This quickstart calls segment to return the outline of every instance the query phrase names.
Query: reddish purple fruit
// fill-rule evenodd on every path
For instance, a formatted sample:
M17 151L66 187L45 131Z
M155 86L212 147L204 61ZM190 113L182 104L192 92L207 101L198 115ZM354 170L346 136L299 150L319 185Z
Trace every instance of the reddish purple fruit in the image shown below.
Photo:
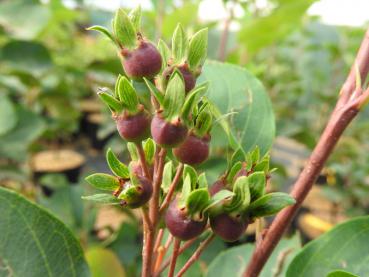
M154 140L157 144L163 147L167 148L171 148L176 146L183 142L186 138L187 134L187 127L181 123L180 119L176 122L169 122L162 118L160 114L156 114L152 120L151 125L151 133Z
M150 129L151 119L148 113L143 111L135 115L130 115L126 114L120 115L115 118L118 132L122 138L130 142L140 142L150 136Z
M152 185L150 181L146 178L141 176L137 176L139 183L138 181L139 184L135 186L129 181L124 184L123 191L121 195L124 194L118 198L122 199L121 205L123 206L127 206L132 209L141 207L142 206L148 202L151 197L152 193Z
M145 176L144 172L141 165L140 161L131 161L130 164L131 169L134 174L134 175L139 176ZM148 165L148 169L151 176L153 176L153 169L154 169L153 165Z
M186 213L185 208L180 208L177 204L177 200L174 200L169 206L165 216L165 222L166 226L170 232L173 236L182 240L188 240L193 238L199 235L203 232L205 228L207 223L207 219L200 221L196 221L190 218Z
M173 149L173 154L180 162L191 165L197 165L202 163L208 158L209 154L209 149L210 135L205 135L204 137L200 138L195 135L191 133L179 147Z
M240 216L235 218L230 216L230 215L223 213L210 218L210 224L213 231L215 233L219 236L224 240L230 242L232 242L238 240L244 233L248 225L248 222Z
M150 79L156 76L160 72L162 63L162 59L160 54L154 45L150 43L143 40L140 40L138 47L136 49L132 50L123 49L121 52L123 58L122 62L124 70L127 76L132 79L137 80L142 80L143 77Z
M184 65L177 66L178 69L182 75L184 80L185 86L185 92L187 93L193 89L195 87L196 83L196 78L192 72L190 70L187 64L182 64ZM164 85L165 87L168 82L170 77L173 72L175 67L173 66L168 68L163 72Z

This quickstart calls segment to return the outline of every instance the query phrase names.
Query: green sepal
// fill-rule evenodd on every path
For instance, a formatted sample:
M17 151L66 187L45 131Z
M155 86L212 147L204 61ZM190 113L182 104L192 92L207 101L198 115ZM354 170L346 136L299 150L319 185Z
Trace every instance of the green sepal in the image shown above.
M105 92L98 92L98 95L101 100L114 112L119 114L120 113L122 112L124 107L122 103L109 94Z
M190 177L191 187L192 190L196 189L198 177L196 170L191 166L186 164L184 166L183 175L184 180L188 175Z
M160 105L161 106L163 106L164 102L164 96L157 88L152 82L144 77L145 78L143 78L146 84L152 95L153 95Z
M85 179L89 184L98 189L110 191L114 191L120 187L120 184L118 178L114 176L108 174L100 173L96 173L86 177Z
M128 142L127 144L127 148L130 154L132 162L133 161L138 161L139 159L139 157L137 149L135 144L131 142Z
M256 146L253 150L247 153L246 158L246 168L247 170L251 170L253 166L254 166L259 162L260 156L260 150L258 146Z
M97 31L103 34L110 39L113 43L117 45L117 43L113 36L110 32L109 30L104 27L96 25L92 26L86 29L88 30L92 30Z
M252 203L249 207L249 214L252 218L256 218L261 217L274 215L287 206L295 204L295 199L289 195L285 193L279 192L272 193L266 194Z
M235 163L240 162L238 161L243 162L245 161L245 157L246 155L242 147L239 147L232 155L230 160L229 161L228 168L231 169Z
M209 204L210 199L210 195L207 189L205 188L201 188L203 189L197 189L191 192L188 196L186 200L186 206L187 214L188 214L196 219L202 219L204 210Z
M112 151L111 148L109 148L106 153L106 158L108 165L111 170L115 175L125 179L129 178L129 170L127 166L120 161Z
M186 59L188 47L188 42L186 34L181 24L178 24L173 34L172 41L172 55L175 63L181 63L185 61Z
M208 28L204 28L199 31L192 36L189 43L188 58L187 60L191 69L193 71L202 66L205 60L207 55L208 39Z
M166 163L163 170L163 174L161 187L164 193L167 193L172 182L173 174L173 163L174 162L170 161Z
M121 193L119 194L118 199L124 200L128 205L131 205L136 203L140 201L140 198L142 194L142 192L138 189L137 185L132 184L132 182L130 183L125 183L125 185Z
M153 139L149 138L143 142L143 147L145 155L146 160L149 165L152 165L154 162L154 157L156 150L156 145Z
M224 208L228 213L235 212L244 212L249 205L250 203L250 192L248 184L248 180L246 176L242 176L238 178L237 179L233 187L234 196L233 196L232 200L229 204L229 205L224 206Z
M196 118L195 127L194 131L197 136L202 137L210 131L212 124L212 115L208 108L204 108L206 109L201 110Z
M135 47L136 45L136 32L134 27L130 19L124 10L120 8L121 9L118 9L113 20L113 28L114 34L121 47L129 48L131 49Z
M246 177L248 178L249 189L250 189L251 202L256 200L261 197L265 194L266 181L266 177L264 172L255 172Z
M206 175L205 173L201 173L198 178L197 184L198 182L198 187L199 189L206 188L206 189L208 188L208 184L207 180Z
M234 193L234 192L227 190L221 190L212 196L209 202L209 204L204 211L208 211L212 214L218 214L222 212L223 210L223 205L228 205L231 201L235 194Z
M191 181L190 175L186 175L183 182L182 191L178 200L178 205L180 208L186 206L186 200L190 194L192 190Z
M242 163L243 162L239 161L235 163L229 171L228 175L227 176L227 183L233 183L234 178L238 172L242 169Z
M189 121L189 116L193 113L193 109L199 98L200 97L207 91L209 84L209 82L205 82L196 87L188 93L181 111L181 116L185 121Z
M134 28L136 33L139 32L140 32L141 24L141 7L139 4L137 7L129 12L128 16Z
M127 110L133 113L137 113L139 103L135 88L133 86L129 80L126 77L122 76L123 77L118 78L117 82L119 82L118 85L118 90L116 93L123 104Z
M84 200L91 201L101 204L110 205L119 205L121 201L111 194L107 194L103 193L101 194L97 194L88 196L84 196L80 197Z
M175 120L179 117L181 109L184 103L185 95L185 89L184 82L181 75L178 71L174 71L166 89L164 97L163 107L164 111L163 113L164 117L169 121Z
M266 175L269 172L270 168L270 157L271 156L267 155L263 157L261 161L254 166L253 171L255 172L259 171L263 171Z
M168 63L171 58L171 51L166 43L161 39L160 38L157 46L158 50L161 55L162 59L162 66L161 71L162 71L167 67Z

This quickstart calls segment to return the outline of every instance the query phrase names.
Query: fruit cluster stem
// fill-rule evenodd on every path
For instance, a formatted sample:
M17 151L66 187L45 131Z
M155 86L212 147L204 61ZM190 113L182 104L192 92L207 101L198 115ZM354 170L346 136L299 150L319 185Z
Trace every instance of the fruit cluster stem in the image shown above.
M360 83L364 84L369 71L369 29L368 29L359 50L354 63L348 76L340 91L340 96L328 122L319 140L306 165L293 186L291 194L296 200L296 204L286 208L277 215L261 242L257 245L251 258L250 262L243 275L245 277L254 277L258 276L281 238L284 232L292 220L297 211L308 194L339 139L344 131L358 113L367 100L369 89L363 92L361 87L357 87L356 79L360 79Z
M139 157L141 166L143 170L145 177L151 180L152 180L152 177L148 168L147 162L145 156L144 150L141 143L137 143L136 145L138 152Z
M182 240L176 239L174 241L172 254L169 271L168 276L169 277L173 277L174 275L177 259L179 255L180 245Z
M180 180L181 179L184 167L183 163L180 163L177 168L175 176L170 186L167 194L160 208L160 214L162 214L166 209L169 205L172 199L173 195Z

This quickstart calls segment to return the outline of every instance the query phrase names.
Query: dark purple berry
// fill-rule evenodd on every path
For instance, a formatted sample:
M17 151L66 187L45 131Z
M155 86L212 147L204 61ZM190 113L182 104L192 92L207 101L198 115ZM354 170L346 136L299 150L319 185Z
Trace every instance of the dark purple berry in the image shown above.
M142 80L143 77L150 79L156 76L160 72L162 63L162 59L160 54L154 45L150 43L143 40L140 40L138 47L136 49L132 50L123 49L121 52L123 58L122 62L124 70L127 76L132 79L137 80Z
M186 214L186 210L184 207L182 208L177 205L177 200L174 200L170 205L165 215L165 222L166 226L170 232L173 236L182 240L188 240L193 238L201 234L204 230L206 226L207 222L207 218L200 221L196 221L192 219Z
M118 198L122 199L123 205L127 206L132 209L140 207L147 203L151 197L152 193L152 185L150 181L146 178L141 176L137 176L139 184L134 185L129 181L125 182L122 193L124 195Z
M154 140L157 144L163 147L167 148L171 148L176 146L183 142L186 138L187 134L187 127L181 123L179 119L175 122L169 122L162 118L160 114L156 114L152 120L151 125L151 133Z
M173 149L173 154L180 162L191 165L197 165L202 163L208 158L209 154L209 147L210 135L205 135L204 137L200 138L195 135L191 133L185 140L181 145Z
M210 218L210 225L214 233L221 237L224 241L232 242L238 240L244 233L248 225L248 221L241 217L242 216L236 217L231 217L229 214L223 213Z
M134 115L130 115L125 113L120 115L115 118L118 132L122 138L130 142L140 142L150 136L150 126L151 120L150 116L147 112L143 111Z
M185 92L187 93L193 89L195 87L196 83L196 78L192 72L190 70L187 64L183 64L183 65L169 67L163 71L164 87L168 83L169 79L175 68L178 68L183 77L185 85Z

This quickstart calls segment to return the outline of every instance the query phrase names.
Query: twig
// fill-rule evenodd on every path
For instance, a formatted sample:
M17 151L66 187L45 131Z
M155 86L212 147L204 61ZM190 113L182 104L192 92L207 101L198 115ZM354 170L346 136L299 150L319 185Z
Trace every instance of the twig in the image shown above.
M159 247L161 243L163 237L164 231L164 229L160 228L162 229L159 229L154 247L154 251L156 252L156 251Z
M159 246L157 252L158 252L155 264L154 271L154 272L158 272L160 268L162 261L165 256L166 252L170 246L170 245L172 242L174 237L171 235L169 235L165 244L163 248L163 246Z
M363 93L356 93L362 88L356 88L356 82L355 67L359 68L360 78L364 82L369 70L369 29L368 29L360 47L353 66L349 75L341 90L340 95L335 108L321 136L306 165L296 181L290 194L296 199L296 204L281 211L274 220L261 243L257 245L248 265L243 275L245 277L254 277L258 276L273 250L281 238L285 230L291 221L312 187L320 172L324 164L330 155L343 132L359 111L365 100L367 91Z
M197 239L197 237L186 242L179 250L178 255L180 255L194 243ZM161 273L168 267L170 263L170 259L169 258L165 260L160 268L156 273L155 271L154 277L156 277L160 275L160 273Z
M149 250L152 246L152 241L153 241L150 235L153 231L153 226L148 213L147 206L143 207L142 206L143 224L143 242L142 255L143 265L145 265L149 266L151 264L149 264L151 259L149 255ZM150 276L144 274L149 274L149 272L143 270L142 276Z
M212 241L215 237L215 234L213 233L209 235L207 239L200 243L199 247L197 249L194 253L189 259L186 263L180 270L176 276L177 277L181 277L191 266L194 262L196 262L204 250Z
M138 152L140 160L141 167L142 167L144 175L149 179L152 180L152 177L148 168L147 162L145 156L144 150L141 143L136 143L136 145Z
M181 163L180 163L177 168L177 170L174 178L170 186L167 194L160 208L160 214L162 214L169 205L178 183L179 183L180 179L181 179L184 167L185 166Z
M177 259L179 255L179 251L181 242L181 240L176 238L174 241L173 249L172 254L168 276L169 277L173 277L174 275L176 264Z

